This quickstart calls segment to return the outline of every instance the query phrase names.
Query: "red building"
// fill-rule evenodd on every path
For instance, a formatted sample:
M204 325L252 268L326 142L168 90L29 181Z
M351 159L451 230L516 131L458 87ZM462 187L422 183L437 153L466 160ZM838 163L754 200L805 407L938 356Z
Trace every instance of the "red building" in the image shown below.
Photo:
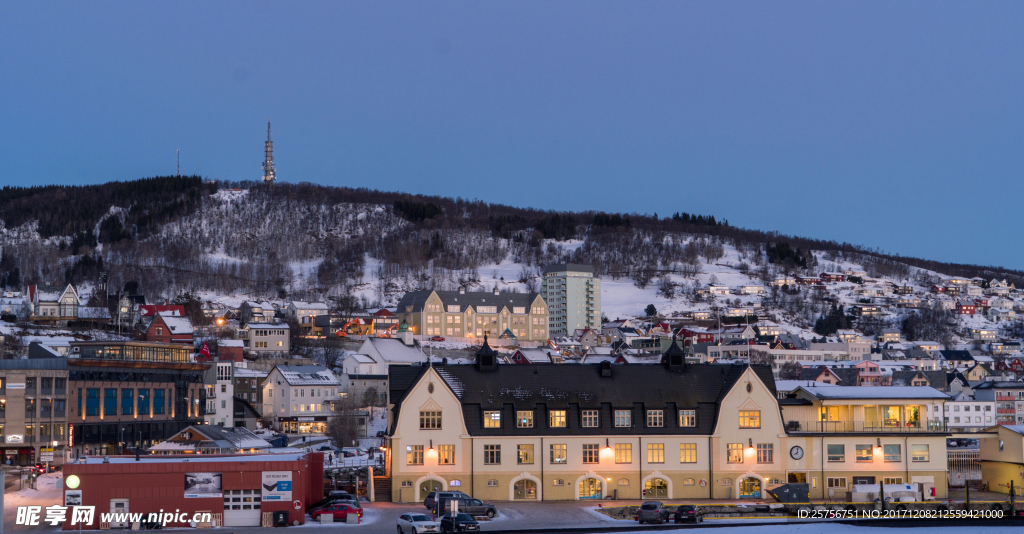
M824 272L820 274L820 279L824 281L837 282L844 282L846 279L846 275L843 273L829 272Z
M139 312L141 318L149 318L163 312L170 312L178 316L185 316L184 305L139 305Z
M157 314L150 322L141 336L141 340L155 342L172 343L193 344L193 327L190 320L184 317Z
M133 457L124 456L110 457L108 464L101 458L90 458L83 463L64 464L65 502L95 507L95 518L91 525L82 525L83 529L117 528L131 525L116 525L112 521L102 522L103 514L121 510L131 514L183 514L189 521L197 512L210 512L214 521L221 526L265 526L275 511L288 512L288 525L304 524L306 509L323 498L323 453L295 453L288 454L144 456L138 461ZM79 530L79 524L71 525L73 512L69 509L63 530ZM189 527L188 522L172 521L164 527ZM76 488L69 488L74 482L73 476L78 478Z
M962 302L958 302L956 306L956 310L958 314L965 315L976 315L976 305L972 303Z
M687 340L691 340L692 343L711 343L715 342L717 334L716 332L709 332L702 329L693 329L684 327L679 329L677 335L682 338Z

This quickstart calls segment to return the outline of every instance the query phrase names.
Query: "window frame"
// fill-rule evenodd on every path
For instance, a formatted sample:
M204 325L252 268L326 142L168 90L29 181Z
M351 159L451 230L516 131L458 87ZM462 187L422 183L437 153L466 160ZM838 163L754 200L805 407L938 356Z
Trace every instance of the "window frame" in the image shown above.
M534 444L517 444L517 465L530 465L535 463L534 448Z
M614 446L614 463L619 464L632 464L632 452L631 443L616 443Z
M664 427L664 409L648 409L646 413L647 425L648 428L659 428Z
M647 443L647 464L661 464L665 463L664 447L664 443Z
M581 427L586 428L598 428L600 424L600 411L596 409L586 409L581 411Z
M896 462L902 462L902 449L900 444L883 444L883 462L891 463ZM895 447L896 451L895 455L891 454L888 449Z
M517 410L517 428L534 428L534 412L531 410Z
M614 427L619 428L632 428L632 410L627 409L625 410L614 410Z
M566 410L549 410L549 428L567 428Z
M826 444L826 458L827 462L839 463L840 462L845 462L845 444ZM832 452L833 447L838 447L840 451L838 454Z
M596 464L600 463L600 444L582 444L582 464Z
M739 428L744 429L760 429L761 415L761 410L739 410Z
M740 464L744 463L743 452L743 443L727 443L727 464Z
M424 445L409 445L406 452L407 465L424 465Z
M756 445L756 462L759 464L774 464L774 448L772 443L760 443Z
M455 465L455 445L451 444L446 444L444 445L438 445L438 465Z
M442 430L442 411L438 410L420 410L419 415L419 430Z
M567 464L567 444L549 444L550 459L548 463L555 465L563 465Z
M501 410L484 410L484 428L495 429L493 428L501 429Z
M861 463L868 463L873 462L874 458L874 445L868 444L855 444L855 461ZM861 451L865 451L864 447L866 447L868 452L866 456L861 456Z
M697 443L680 443L680 463L697 463Z
M696 410L688 410L684 409L679 411L678 418L678 423L680 428L691 428L696 427ZM688 422L691 424L686 424Z
M501 465L501 444L484 444L484 465Z
M909 453L911 458L911 462L930 462L930 448L928 444L909 444ZM923 457L919 457L915 452L915 448L919 448L924 447L924 452Z

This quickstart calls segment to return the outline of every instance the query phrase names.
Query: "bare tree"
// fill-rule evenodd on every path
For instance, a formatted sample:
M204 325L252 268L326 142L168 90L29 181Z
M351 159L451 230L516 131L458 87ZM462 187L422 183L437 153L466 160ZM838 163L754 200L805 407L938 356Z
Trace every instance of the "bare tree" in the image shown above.
M751 349L749 353L749 363L752 365L771 365L774 361L773 357L768 351L759 349Z
M329 418L324 433L339 447L346 447L353 446L359 437L359 430L361 426L358 419L367 417L363 406L350 395L347 395L334 402L335 411L336 415Z

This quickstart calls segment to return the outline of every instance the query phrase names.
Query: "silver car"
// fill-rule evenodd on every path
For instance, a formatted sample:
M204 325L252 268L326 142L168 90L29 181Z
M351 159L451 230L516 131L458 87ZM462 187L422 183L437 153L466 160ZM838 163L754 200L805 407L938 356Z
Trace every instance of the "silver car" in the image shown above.
M428 515L417 513L406 513L400 515L397 521L397 528L398 534L413 533L411 534L426 533L436 533L440 531L439 523L431 520Z

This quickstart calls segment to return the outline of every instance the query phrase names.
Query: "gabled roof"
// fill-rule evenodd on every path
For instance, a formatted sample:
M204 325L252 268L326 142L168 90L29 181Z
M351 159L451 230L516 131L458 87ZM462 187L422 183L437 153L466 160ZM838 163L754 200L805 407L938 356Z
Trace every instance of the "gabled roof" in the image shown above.
M289 385L297 386L300 385L320 385L329 386L338 384L336 377L326 367L318 366L290 366L278 365L274 367L282 376Z
M840 399L947 399L949 396L934 388L925 386L879 386L857 387L837 387L799 386L802 390L821 400Z
M972 361L975 359L968 350L940 350L941 357L948 361Z
M363 351L363 347L370 346L387 363L421 363L426 362L426 357L419 346L409 346L399 339L391 338L369 337L360 348L360 352L371 352L369 351Z
M192 335L194 331L191 321L187 317L167 316L162 312L155 316L150 324L151 327L154 322L159 321L166 325L170 332L170 334L177 335Z
M462 311L471 306L475 310L481 306L496 306L499 311L504 307L512 308L517 307L529 308L534 301L539 297L539 293L503 293L496 295L492 292L478 292L440 291L423 290L407 292L398 303L398 309L400 313L404 313L407 307L411 306L414 313L422 310L425 302L434 292L446 307L450 305L459 305Z

